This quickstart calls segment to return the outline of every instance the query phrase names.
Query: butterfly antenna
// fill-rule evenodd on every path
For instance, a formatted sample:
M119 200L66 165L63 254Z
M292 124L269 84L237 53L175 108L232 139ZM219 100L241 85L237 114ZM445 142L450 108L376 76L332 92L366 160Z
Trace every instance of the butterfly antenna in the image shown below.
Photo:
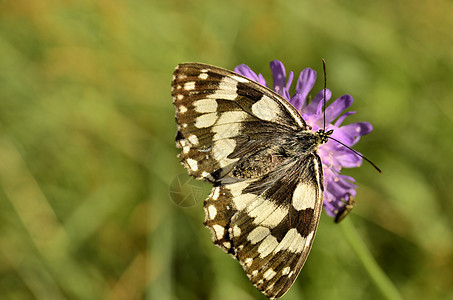
M326 126L326 119L325 115L326 105L326 89L327 84L326 67L326 63L324 59L322 59L324 76L324 82L323 99L324 103L323 104L323 127L325 132ZM370 160L360 153L346 145L340 141L330 136L328 136L328 138L335 141L348 149L369 163L378 171L382 174L382 172L379 167L378 167Z
M326 88L327 84L326 67L326 63L324 59L322 58L323 67L324 77L324 82L323 99L323 128L325 132L326 126L326 119L325 115L326 105Z
M382 174L382 172L380 168L370 160L360 153L353 149L348 146L340 141L330 136L328 138L335 141L348 149L354 153L362 158L373 166L376 170Z

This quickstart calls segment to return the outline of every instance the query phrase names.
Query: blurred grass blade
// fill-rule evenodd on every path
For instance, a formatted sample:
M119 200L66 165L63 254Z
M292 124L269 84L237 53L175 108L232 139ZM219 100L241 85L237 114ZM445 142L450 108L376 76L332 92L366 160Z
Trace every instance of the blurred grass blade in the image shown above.
M347 218L347 219L340 223L344 236L354 251L376 285L385 297L386 299L393 300L401 300L403 299L397 289L389 278L374 259L370 252L354 227L352 223L351 218Z

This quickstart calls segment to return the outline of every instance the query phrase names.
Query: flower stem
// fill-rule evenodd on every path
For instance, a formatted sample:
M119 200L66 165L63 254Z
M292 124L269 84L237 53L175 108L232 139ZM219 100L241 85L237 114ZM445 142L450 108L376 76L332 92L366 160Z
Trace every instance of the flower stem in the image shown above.
M365 269L368 273L376 285L380 290L386 299L393 300L401 300L403 299L399 292L392 282L380 267L373 257L363 241L356 230L352 223L351 218L347 218L341 222L340 226L346 239L361 262Z

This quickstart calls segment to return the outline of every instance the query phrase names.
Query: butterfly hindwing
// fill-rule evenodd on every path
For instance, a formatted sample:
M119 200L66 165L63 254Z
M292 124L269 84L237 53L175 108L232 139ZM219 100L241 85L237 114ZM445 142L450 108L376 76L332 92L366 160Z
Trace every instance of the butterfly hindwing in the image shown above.
M275 169L269 174L250 184L243 190L241 199L233 198L233 204L240 210L232 217L229 229L233 253L241 263L250 279L256 287L270 298L277 298L283 295L293 283L300 271L310 250L319 219L321 207L322 187L318 184L322 179L322 173L315 173L319 162L319 157L312 155L300 161L292 161ZM312 196L306 198L306 194Z
M269 298L279 298L288 290L301 270L311 247L322 207L323 189L322 163L316 152L316 136L309 129L299 114L288 102L272 91L242 76L220 68L203 64L189 63L179 65L175 70L172 85L178 131L176 139L177 145L181 149L180 158L192 176L212 182L214 186L204 205L206 218L205 225L211 230L214 243L238 259L252 283Z

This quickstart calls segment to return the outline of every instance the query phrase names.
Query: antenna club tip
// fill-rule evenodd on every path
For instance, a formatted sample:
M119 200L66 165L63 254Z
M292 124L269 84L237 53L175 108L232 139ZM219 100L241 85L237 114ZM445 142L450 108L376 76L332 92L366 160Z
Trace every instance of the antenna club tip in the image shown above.
M383 173L382 170L373 163L372 162L372 166L381 174Z

